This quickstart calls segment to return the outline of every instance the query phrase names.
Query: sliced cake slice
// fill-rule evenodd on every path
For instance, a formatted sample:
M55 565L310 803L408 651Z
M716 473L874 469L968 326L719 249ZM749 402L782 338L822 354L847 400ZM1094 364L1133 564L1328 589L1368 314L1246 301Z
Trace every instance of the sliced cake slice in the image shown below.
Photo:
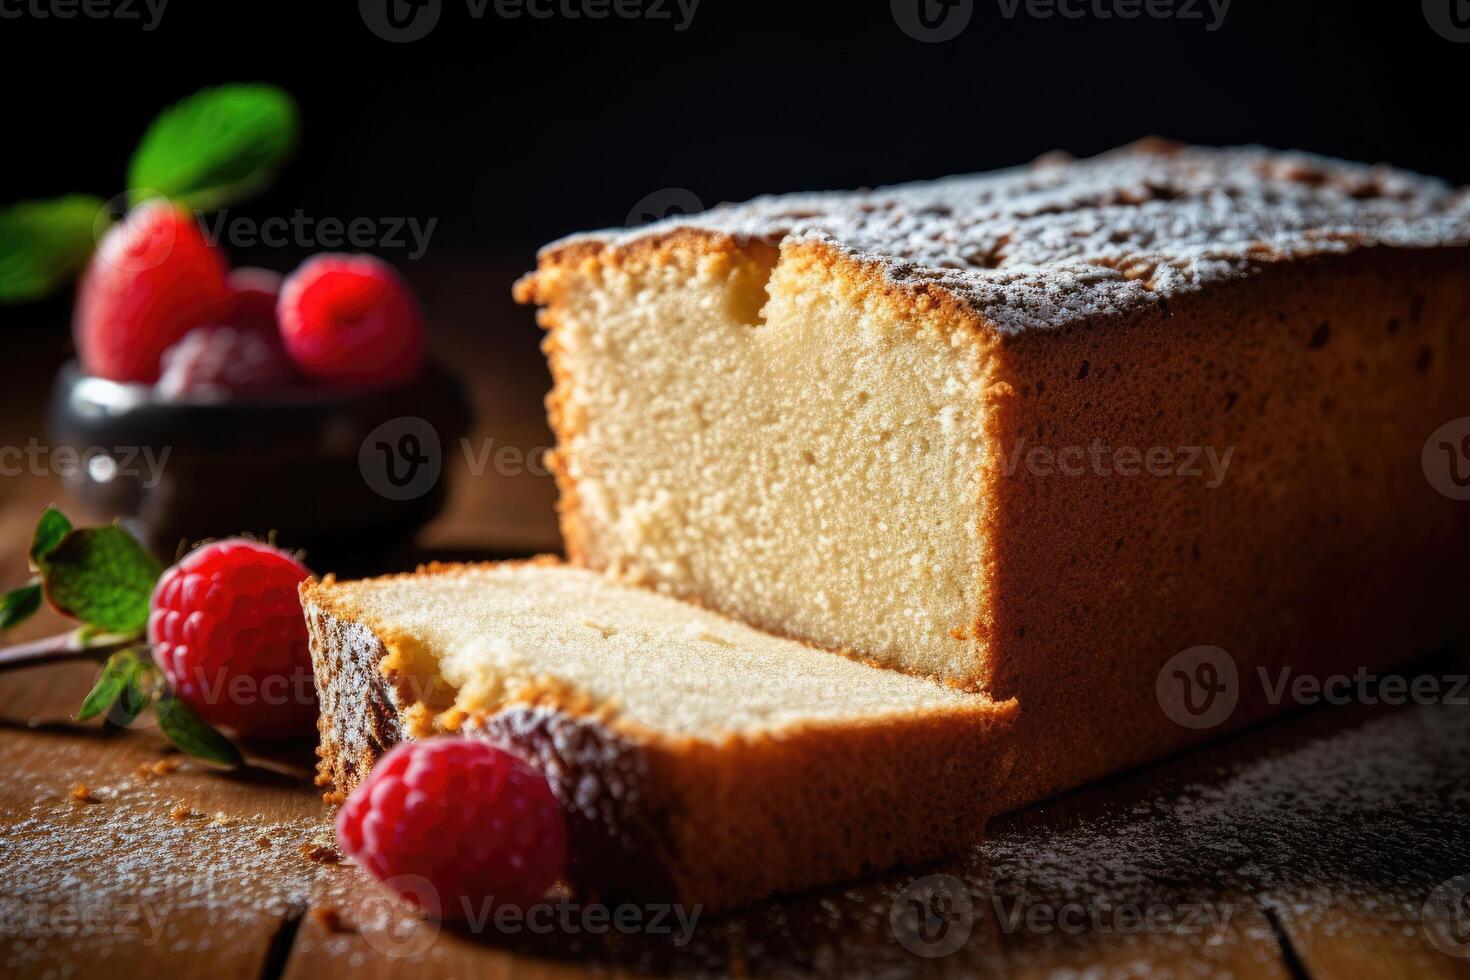
M987 803L1014 764L998 735L1015 713L1015 706L780 639L685 602L548 560L525 563L431 566L413 574L350 582L305 583L301 588L321 702L320 782L339 798L364 778L378 756L397 741L450 733L493 738L543 770L568 812L576 885L603 896L680 901L720 908L955 851L978 836L991 809Z

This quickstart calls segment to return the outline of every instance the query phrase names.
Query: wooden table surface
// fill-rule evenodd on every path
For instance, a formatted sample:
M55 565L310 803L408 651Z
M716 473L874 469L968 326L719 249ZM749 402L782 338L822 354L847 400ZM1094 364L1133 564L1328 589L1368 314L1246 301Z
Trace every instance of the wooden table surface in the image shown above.
M542 921L503 929L442 928L408 913L332 853L329 815L310 784L310 745L253 747L250 767L229 775L181 758L148 727L122 732L68 720L93 680L93 665L73 662L0 674L0 976L157 976L229 978L580 976L590 972L722 975L972 976L1470 977L1470 813L1470 709L1463 701L1396 708L1360 705L1307 709L1197 752L992 820L985 843L955 859L763 904L741 913L706 919L693 910L623 909L643 926L619 931L600 911L562 902ZM457 482L447 510L420 538L429 554L523 553L556 547L552 490L542 476L488 473ZM547 382L535 351L536 332L523 324L486 334L468 328L440 338L449 360L465 367L481 421L474 438L531 450L546 443L538 399ZM65 495L50 475L0 476L0 586L23 582L25 541L42 506ZM467 261L420 274L433 314L471 324L483 309L511 318L500 280ZM61 344L32 332L19 345L34 368L15 377L0 430L5 446L41 436L40 405ZM1470 657L1452 651L1426 660L1414 672L1452 679L1470 671ZM20 640L56 631L65 624L46 613L8 639ZM942 912L914 929L918 907Z

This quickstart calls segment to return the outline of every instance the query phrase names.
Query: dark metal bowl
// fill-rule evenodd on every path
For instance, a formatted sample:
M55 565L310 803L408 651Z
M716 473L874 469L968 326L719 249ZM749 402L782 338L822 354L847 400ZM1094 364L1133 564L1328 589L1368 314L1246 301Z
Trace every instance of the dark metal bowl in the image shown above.
M49 413L53 442L70 451L56 463L71 494L98 519L121 519L164 560L172 560L182 544L246 532L263 537L272 533L284 548L305 548L318 567L390 551L406 542L442 508L454 449L471 424L471 411L462 383L435 365L409 385L346 391L307 387L267 399L183 402L158 400L151 386L119 383L84 375L70 363L59 374Z

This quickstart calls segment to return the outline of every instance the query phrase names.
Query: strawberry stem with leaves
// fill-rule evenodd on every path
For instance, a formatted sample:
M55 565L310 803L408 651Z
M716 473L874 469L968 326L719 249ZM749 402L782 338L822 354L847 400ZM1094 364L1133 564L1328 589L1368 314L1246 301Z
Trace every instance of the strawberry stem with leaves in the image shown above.
M37 524L28 557L33 575L32 581L0 598L0 632L17 625L37 612L44 597L55 610L82 623L79 628L57 636L0 649L0 669L81 659L103 660L100 676L75 716L80 722L103 714L124 728L150 707L164 735L187 754L225 766L237 766L244 762L237 748L171 692L162 673L153 662L145 638L152 590L163 569L138 541L117 525L78 529L57 509L49 506Z

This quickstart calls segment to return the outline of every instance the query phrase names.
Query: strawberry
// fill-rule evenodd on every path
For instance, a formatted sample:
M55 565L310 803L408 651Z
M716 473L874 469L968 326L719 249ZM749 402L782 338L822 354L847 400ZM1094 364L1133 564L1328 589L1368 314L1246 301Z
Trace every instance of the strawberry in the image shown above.
M125 382L153 382L158 380L163 352L195 327L221 321L234 302L224 262L189 214L162 200L143 203L105 234L79 286L73 326L82 367L90 375Z

